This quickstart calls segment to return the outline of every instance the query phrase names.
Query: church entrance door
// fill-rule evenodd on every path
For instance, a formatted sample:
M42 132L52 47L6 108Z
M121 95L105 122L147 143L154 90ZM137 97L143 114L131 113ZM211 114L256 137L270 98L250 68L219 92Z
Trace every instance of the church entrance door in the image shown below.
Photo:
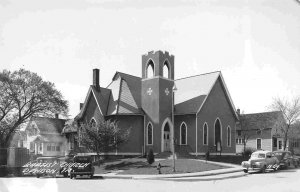
M163 141L164 147L164 151L171 151L171 147L170 144L171 144L170 140L171 142L170 137L170 128L168 123L166 123L164 128L164 132L163 136L164 142Z

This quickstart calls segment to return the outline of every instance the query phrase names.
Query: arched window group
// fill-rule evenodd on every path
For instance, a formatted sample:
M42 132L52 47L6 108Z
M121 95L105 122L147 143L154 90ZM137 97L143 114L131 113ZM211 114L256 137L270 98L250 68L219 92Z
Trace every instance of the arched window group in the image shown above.
M150 78L154 77L155 73L155 66L154 62L150 59L147 64L146 69L146 78ZM166 78L171 78L170 75L170 66L167 60L163 63L162 74L162 76Z
M148 123L147 130L147 144L149 145L153 145L153 127L151 123Z

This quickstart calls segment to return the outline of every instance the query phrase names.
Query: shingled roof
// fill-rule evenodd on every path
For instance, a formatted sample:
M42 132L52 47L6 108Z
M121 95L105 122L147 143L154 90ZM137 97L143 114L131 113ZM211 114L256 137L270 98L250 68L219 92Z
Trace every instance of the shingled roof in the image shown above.
M284 120L284 116L283 118L282 112L278 111L274 111L270 112L257 113L249 114L244 114L240 115L240 120L245 122L243 122L244 129L249 130L256 130L267 129L271 129L275 127L277 123L285 121ZM237 129L241 129L240 125Z
M84 105L76 118L80 119L86 109L89 98L93 95L96 98L97 104L101 112L105 116L112 115L143 114L141 107L141 78L136 76L131 75L120 72L116 72L110 84L105 88L100 87L99 89L92 85L89 90ZM175 93L175 114L193 114L199 112L210 92L218 79L219 77L232 108L233 113L236 115L234 106L220 71L215 71L217 72L208 73L175 80L177 90Z
M30 122L34 122L39 130L41 134L45 133L61 133L66 121L67 120L55 118L41 117L32 117L30 121ZM29 125L31 125L31 123L28 123L26 128L28 128Z

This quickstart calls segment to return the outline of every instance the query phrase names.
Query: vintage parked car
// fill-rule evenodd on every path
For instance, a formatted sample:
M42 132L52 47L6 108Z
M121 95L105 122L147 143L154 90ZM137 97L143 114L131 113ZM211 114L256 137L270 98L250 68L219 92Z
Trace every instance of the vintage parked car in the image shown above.
M276 156L279 161L279 167L280 169L287 168L291 166L298 167L300 165L299 158L296 157L292 155L293 154L289 151L275 151L273 152L275 156Z
M94 168L92 164L92 160L91 156L74 156L73 160L74 166L70 167L69 170L70 179L75 178L76 178L77 175L84 176L82 175L87 175L91 177L89 178L93 178L94 172Z
M242 165L243 171L246 173L248 173L248 171L259 171L264 172L267 170L271 170L275 171L277 170L279 166L279 162L278 160L272 152L268 151L257 151L252 153L250 159L247 161L243 161L241 165Z
M63 174L65 177L65 175L66 174L62 173L62 169L63 170L60 165L60 159L57 157L38 157L36 160L37 163L40 163L40 166L36 167L37 171L36 172L36 177L38 178L42 176L50 176L55 177L58 175Z

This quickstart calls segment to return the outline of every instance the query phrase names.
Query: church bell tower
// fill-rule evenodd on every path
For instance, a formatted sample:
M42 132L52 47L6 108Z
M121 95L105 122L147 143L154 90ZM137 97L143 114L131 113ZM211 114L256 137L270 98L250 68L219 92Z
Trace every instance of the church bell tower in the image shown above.
M173 102L174 70L174 56L169 54L168 52L156 51L157 52L148 52L148 54L142 55L142 87L141 91L142 103L142 107L145 113L145 130L146 148L148 149L152 148L155 153L158 153L172 150L173 138L172 108ZM152 128L152 133L149 127L150 125ZM148 141L152 138L152 141Z

